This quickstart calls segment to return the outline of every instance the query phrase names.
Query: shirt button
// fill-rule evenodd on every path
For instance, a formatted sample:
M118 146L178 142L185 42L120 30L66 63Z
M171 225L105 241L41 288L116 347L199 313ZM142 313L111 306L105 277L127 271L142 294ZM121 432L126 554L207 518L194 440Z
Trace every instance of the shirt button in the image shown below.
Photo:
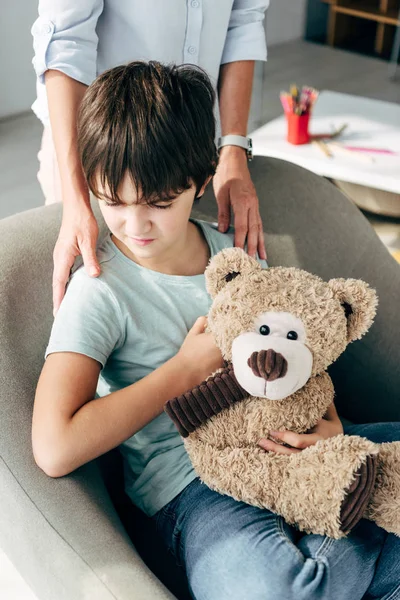
M191 3L191 5L194 9L195 8L199 7L199 2L197 0L193 0Z
M188 52L193 55L194 53L195 55L197 51L196 47L192 46L189 46L188 48Z
M41 33L44 35L49 34L51 31L51 26L48 24L44 24L41 29Z

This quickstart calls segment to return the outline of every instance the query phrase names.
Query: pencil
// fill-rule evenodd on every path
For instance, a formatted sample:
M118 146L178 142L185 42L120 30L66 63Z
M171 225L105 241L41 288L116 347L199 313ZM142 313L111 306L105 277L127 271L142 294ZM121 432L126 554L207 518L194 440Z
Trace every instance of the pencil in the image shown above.
M319 148L319 150L323 152L326 157L330 158L332 157L332 154L326 144L326 143L321 140L312 140L312 144Z
M333 147L333 150L343 154L347 156L351 156L363 162L371 163L375 162L375 158L365 153L356 152L352 150L347 149L338 142L330 142L326 144L328 147Z
M382 148L362 147L356 146L344 145L344 148L348 149L348 150L356 152L371 153L380 154L391 155L395 155L399 154L394 151L387 149Z

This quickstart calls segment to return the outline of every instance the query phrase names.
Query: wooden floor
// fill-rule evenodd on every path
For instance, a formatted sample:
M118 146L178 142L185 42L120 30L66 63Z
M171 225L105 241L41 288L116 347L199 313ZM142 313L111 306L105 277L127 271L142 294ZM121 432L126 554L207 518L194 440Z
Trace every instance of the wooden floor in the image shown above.
M269 59L264 68L260 69L255 84L256 95L253 99L249 130L253 129L281 114L279 95L280 90L285 89L293 82L310 85L320 89L326 89L400 103L400 68L397 82L389 82L386 62L307 42L296 41L270 47L269 52ZM0 122L0 218L44 204L36 175L38 166L37 157L42 130L41 125L34 115L30 113ZM34 600L32 594L0 550L0 597L9 600ZM400 239L400 221L371 218L392 242Z

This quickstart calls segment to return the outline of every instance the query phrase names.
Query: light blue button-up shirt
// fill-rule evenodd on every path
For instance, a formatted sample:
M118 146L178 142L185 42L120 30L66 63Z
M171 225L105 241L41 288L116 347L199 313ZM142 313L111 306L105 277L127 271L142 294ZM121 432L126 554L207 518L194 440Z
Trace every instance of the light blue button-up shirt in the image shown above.
M264 25L264 15L270 0L78 0L39 0L39 16L32 28L35 55L33 63L37 76L37 99L31 108L46 126L49 122L46 93L43 74L49 69L59 70L74 79L88 85L94 80L97 75L112 67L135 60L157 60L163 63L191 63L201 67L208 73L215 88L216 87L220 65L240 60L266 60L267 55Z

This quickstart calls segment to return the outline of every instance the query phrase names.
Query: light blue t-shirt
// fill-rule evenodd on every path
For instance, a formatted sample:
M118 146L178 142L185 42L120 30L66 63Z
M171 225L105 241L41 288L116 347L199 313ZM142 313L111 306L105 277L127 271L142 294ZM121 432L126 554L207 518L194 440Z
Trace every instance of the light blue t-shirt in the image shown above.
M188 332L198 317L207 314L212 301L206 290L204 274L189 276L168 275L147 269L133 262L119 250L108 235L97 252L102 271L98 278L89 277L84 268L78 269L72 277L65 296L54 322L46 355L56 352L66 351L84 354L100 362L102 366L97 389L97 396L103 396L135 383L163 364L178 352ZM132 501L150 517L171 500L196 477L178 430L166 414L162 413L120 446L124 461L125 489ZM233 235L220 233L212 224L193 220L201 229L213 256L224 248L233 246Z

